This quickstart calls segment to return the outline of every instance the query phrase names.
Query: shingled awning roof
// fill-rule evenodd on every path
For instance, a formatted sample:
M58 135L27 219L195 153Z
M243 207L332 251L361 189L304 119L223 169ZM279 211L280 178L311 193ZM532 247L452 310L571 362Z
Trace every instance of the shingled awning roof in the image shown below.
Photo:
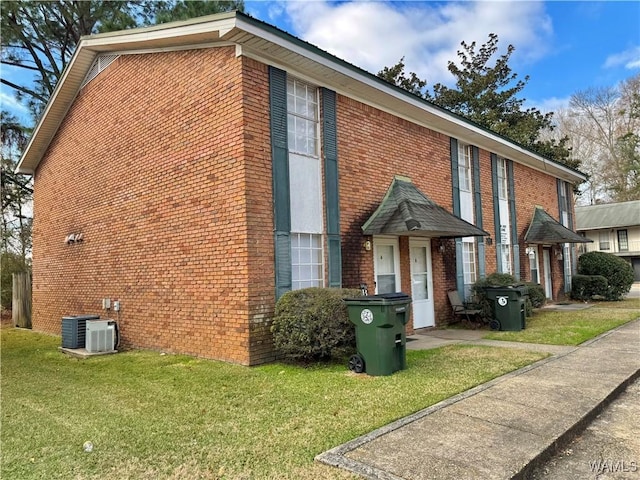
M532 220L525 236L525 243L532 244L549 244L572 243L590 243L592 241L576 233L562 225L552 217L540 206L536 206Z
M364 235L388 234L393 235L406 235L438 238L476 236L489 236L488 233L465 221L453 215L430 199L416 187L408 178L396 176L388 190L380 205L367 221L362 228Z

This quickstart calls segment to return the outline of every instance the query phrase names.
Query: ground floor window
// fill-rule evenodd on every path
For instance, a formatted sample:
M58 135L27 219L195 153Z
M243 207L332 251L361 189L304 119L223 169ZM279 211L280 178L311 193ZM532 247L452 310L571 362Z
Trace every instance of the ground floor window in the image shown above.
M501 264L501 273L505 273L512 274L511 251L511 245L509 244L504 243L496 245L499 252L499 256Z
M310 287L322 287L324 283L323 264L323 258L322 235L317 234L299 233L291 233L292 280L292 289L295 290Z
M528 247L527 250L527 254L529 261L530 277L530 281L534 283L540 283L538 260L537 251L537 247Z
M471 297L473 284L477 281L476 254L475 241L472 239L463 239L462 245L463 249L463 261L464 283L464 296L467 300Z

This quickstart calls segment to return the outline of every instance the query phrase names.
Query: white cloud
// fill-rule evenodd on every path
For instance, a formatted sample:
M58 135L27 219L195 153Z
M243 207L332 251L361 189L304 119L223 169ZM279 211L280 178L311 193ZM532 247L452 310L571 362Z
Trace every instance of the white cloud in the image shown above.
M452 84L452 78L447 69L448 60L456 60L461 41L474 42L479 46L486 42L489 33L498 33L502 53L510 43L517 47L512 60L526 63L539 58L547 52L549 39L552 33L551 19L544 11L544 4L540 2L508 2L412 3L375 2L358 1L339 3L323 1L299 2L280 2L291 22L295 34L327 51L374 74L386 66L394 65L404 55L407 71L414 71L432 85L438 82Z
M0 91L0 104L2 109L14 114L17 115L25 114L29 112L28 108L17 100L13 95L8 94L4 91Z
M606 68L612 68L622 66L626 69L640 69L640 45L628 49L622 52L611 55L606 59L604 66Z
M570 97L559 98L557 97L552 97L536 102L525 102L527 108L532 107L538 108L542 113L554 112L556 113L560 111L567 110L569 105Z

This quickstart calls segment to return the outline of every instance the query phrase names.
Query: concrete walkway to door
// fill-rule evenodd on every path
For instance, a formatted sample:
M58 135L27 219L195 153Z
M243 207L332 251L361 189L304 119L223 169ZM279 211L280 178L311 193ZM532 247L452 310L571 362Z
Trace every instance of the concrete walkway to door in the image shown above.
M550 353L555 355L569 352L575 349L575 346L551 345L481 339L489 331L485 330L451 329L432 329L430 330L424 330L411 336L407 336L407 341L406 348L410 350L423 350L436 348L447 345L465 343L463 344L483 345L510 348L517 348L531 351L544 352ZM560 311L571 311L589 308L594 305L590 304L572 303L574 304L553 304L543 307L545 310Z

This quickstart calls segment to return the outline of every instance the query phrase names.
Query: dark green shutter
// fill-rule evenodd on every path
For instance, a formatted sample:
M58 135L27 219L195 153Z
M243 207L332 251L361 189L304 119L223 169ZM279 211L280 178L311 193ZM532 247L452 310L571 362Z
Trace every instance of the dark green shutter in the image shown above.
M453 215L460 217L460 202L459 185L458 162L458 141L454 138L450 138L450 149L451 167L452 181L453 203Z
M479 148L473 145L472 149L473 175L474 205L475 211L475 223L478 228L483 229L482 204L480 177L479 154ZM485 248L484 237L478 237L477 245L478 249L477 255L478 257L478 275L480 279L485 278L486 274L485 257Z
M459 179L458 166L458 141L454 138L450 138L450 151L451 167L452 189L453 211L455 216L460 217L461 212L460 201ZM455 241L456 263L456 287L461 297L464 297L464 276L463 253L462 238L456 238Z
M272 157L272 174L273 190L275 267L276 299L292 288L290 227L291 223L290 214L290 194L287 125L287 89L286 72L270 66L269 70L270 92L270 118Z
M564 209L562 194L562 187L563 183L561 179L557 179L557 192L558 204L559 218L559 222L562 223L562 213Z
M494 228L495 236L494 241L496 252L496 270L498 273L502 273L501 255L500 247L501 243L500 224L499 197L497 169L497 155L491 152L491 164L492 186L493 205L494 215Z
M559 207L559 222L568 228L573 230L573 219L570 196L571 192L569 184L557 178L558 201ZM563 267L564 289L565 293L571 292L572 271L567 271L565 262L563 260ZM577 270L577 261L575 249L575 245L570 245L571 265L571 270ZM563 220L563 213L567 211L568 221L568 225L564 225ZM558 247L562 248L563 256L565 253L564 244L559 244Z
M513 258L513 269L516 280L520 280L520 267L519 244L517 224L515 196L514 175L514 171L513 162L510 160L506 160L507 176L508 182L509 214L511 230L511 239Z
M573 190L570 183L566 183L566 192L568 216L568 221L569 225L566 227L572 230L575 228L574 221L574 214L573 195ZM577 272L577 253L576 244L570 244L571 255L572 275ZM570 285L569 290L570 292Z
M335 91L322 88L323 124L323 141L325 184L325 202L328 242L328 267L329 287L342 287L342 276L340 228L339 205L339 188L337 146L336 97Z

